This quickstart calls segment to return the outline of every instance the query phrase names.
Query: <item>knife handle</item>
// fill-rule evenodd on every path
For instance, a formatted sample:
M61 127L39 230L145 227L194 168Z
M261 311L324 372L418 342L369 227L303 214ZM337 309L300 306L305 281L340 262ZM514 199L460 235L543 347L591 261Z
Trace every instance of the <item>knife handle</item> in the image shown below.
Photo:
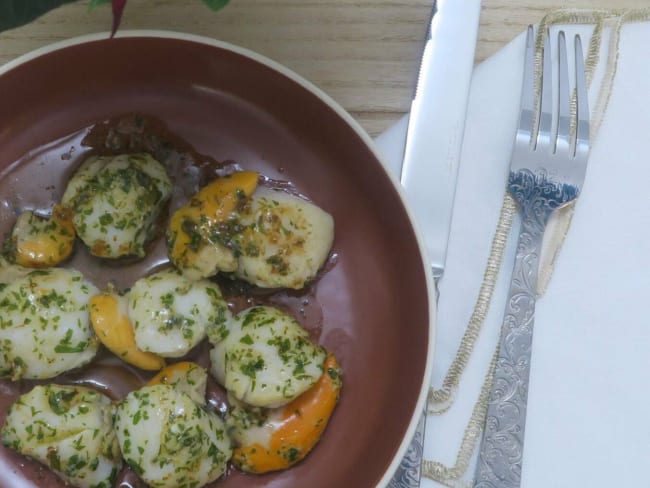
M518 240L515 262L501 332L499 349L489 401L484 431L479 451L479 457L475 479L475 488L520 488L521 477L528 389L533 331L537 280L542 239L551 209L524 205L522 209L522 222Z

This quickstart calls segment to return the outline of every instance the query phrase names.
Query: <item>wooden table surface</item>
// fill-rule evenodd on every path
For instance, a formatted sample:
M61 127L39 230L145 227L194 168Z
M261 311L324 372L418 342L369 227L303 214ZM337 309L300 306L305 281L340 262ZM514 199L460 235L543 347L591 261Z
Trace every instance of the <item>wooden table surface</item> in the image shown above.
M213 13L198 0L132 0L127 4L121 29L160 29L180 31L209 36L254 50L289 67L327 92L354 116L373 137L378 134L408 111L412 94L428 16L434 0L233 0L221 12ZM647 6L647 0L483 0L475 62L482 61L523 30L527 24L539 21L547 12L563 7L589 8L593 7L616 8ZM52 11L29 25L0 34L0 63L52 42L83 34L110 29L110 8L104 5L89 12L88 0L81 0Z

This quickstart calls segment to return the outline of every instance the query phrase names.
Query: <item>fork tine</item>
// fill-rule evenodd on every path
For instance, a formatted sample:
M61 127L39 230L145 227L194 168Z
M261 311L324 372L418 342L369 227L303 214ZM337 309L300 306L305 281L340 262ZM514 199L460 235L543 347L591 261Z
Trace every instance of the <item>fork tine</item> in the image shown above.
M579 157L586 158L589 151L589 117L588 96L585 75L585 71L582 47L580 37L576 34L575 39L576 77L576 91L577 113L576 143L575 150L575 157Z
M557 154L568 155L570 146L570 97L566 41L564 32L560 31L558 37L559 56L558 57L559 68L558 85L558 122L555 152Z
M550 42L550 33L547 31L545 38L543 53L543 67L541 87L541 98L537 142L536 146L551 147L552 111L552 72Z
M534 85L535 80L534 75L534 28L529 24L527 32L524 71L520 107L520 115L518 127L518 132L527 135L527 141L528 145L532 145L533 141L531 135L534 128L535 99L534 92L535 92Z

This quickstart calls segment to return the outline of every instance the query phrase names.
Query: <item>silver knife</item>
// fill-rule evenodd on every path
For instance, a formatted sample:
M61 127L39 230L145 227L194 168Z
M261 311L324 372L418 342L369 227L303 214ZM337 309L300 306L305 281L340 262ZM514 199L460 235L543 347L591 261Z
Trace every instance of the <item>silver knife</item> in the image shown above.
M481 0L435 0L421 62L415 94L411 106L401 173L401 181L417 223L422 232L430 261L437 292L439 281L444 271L460 155L478 30ZM426 407L408 451L389 485L390 488L416 488L420 486Z

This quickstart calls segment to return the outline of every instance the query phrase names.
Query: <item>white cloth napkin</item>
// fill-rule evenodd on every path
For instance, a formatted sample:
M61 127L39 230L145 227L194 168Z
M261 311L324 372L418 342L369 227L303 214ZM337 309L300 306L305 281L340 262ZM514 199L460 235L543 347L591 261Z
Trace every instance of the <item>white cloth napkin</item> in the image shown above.
M522 488L550 488L650 486L647 475L650 453L650 309L650 230L650 67L646 53L650 42L650 22L624 24L620 33L618 62L607 108L592 146L586 181L546 293L537 302L525 443ZM519 107L525 35L520 36L492 57L476 67L472 83L445 275L441 283L432 386L439 387L457 348L477 298L503 198ZM514 245L519 222L516 218L510 237L488 315L451 410L440 416L428 416L424 457L452 467L498 338L514 256ZM603 33L599 64L590 91L591 108L603 112L603 82L615 32L607 27ZM406 124L404 119L376 140L391 169L399 168ZM587 40L594 28L570 26L568 32L580 31ZM422 488L442 486L430 480L423 480ZM474 461L464 479L473 479Z

